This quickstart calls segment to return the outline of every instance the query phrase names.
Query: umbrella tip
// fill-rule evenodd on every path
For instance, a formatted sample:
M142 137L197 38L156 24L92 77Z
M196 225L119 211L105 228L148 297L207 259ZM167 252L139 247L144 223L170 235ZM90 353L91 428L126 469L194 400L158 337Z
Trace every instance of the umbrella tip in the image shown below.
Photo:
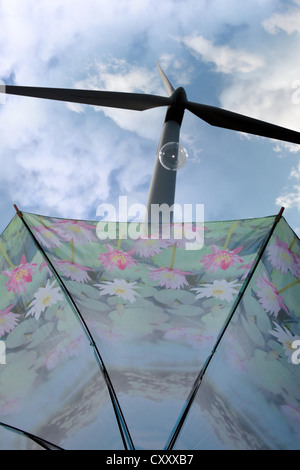
M277 213L276 222L277 222L279 221L282 215L285 208L285 207L282 206L278 214Z
M21 212L18 208L16 204L14 204L14 207L18 216L21 217L22 217L22 213Z

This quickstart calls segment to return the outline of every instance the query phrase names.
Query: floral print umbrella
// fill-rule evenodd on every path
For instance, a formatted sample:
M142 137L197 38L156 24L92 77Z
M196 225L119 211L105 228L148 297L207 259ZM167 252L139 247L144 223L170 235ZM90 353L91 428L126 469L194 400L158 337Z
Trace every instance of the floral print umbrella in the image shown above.
M74 449L300 449L300 355L297 350L300 346L300 241L282 216L204 223L204 246L197 250L187 250L185 239L138 238L134 240L124 236L128 225L119 223L116 239L99 237L98 221L68 220L18 212L1 236L0 243L0 339L3 353L0 360L0 449L56 448Z

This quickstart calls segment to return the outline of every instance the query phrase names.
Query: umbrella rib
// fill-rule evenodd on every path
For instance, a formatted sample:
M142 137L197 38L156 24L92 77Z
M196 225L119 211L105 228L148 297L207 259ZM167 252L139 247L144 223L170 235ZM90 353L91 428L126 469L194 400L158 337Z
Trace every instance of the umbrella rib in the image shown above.
M100 368L109 391L110 396L122 439L125 449L134 450L134 445L127 425L115 391L98 348L88 327L81 313L65 284L59 275L56 269L41 245L34 235L24 218L22 212L15 206L17 213L39 249L42 253L48 264L51 268L55 276L77 314L80 321L84 328L91 345L94 349L96 357L99 362Z
M6 428L10 431L20 433L24 435L40 445L44 448L48 450L64 450L64 449L51 442L30 433L24 430L8 424L3 422L0 422L0 426Z
M241 300L258 265L273 233L281 217L285 207L281 207L269 232L266 237L264 242L259 251L247 278L244 283L240 291L224 326L220 333L210 354L206 360L197 377L190 393L186 401L186 403L177 422L178 424L174 427L165 447L166 450L172 450L186 418L201 384L205 373L224 335Z

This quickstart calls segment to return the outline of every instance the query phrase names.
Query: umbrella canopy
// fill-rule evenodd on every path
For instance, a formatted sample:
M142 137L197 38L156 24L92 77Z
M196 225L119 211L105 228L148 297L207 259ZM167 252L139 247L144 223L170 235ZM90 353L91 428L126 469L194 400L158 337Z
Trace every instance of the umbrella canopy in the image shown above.
M139 225L107 223L105 230L99 222L53 218L18 211L0 238L0 335L2 350L0 370L0 449L45 448L72 449L300 449L300 443L300 330L299 326L300 304L300 241L281 215L262 218L206 223L202 226L177 224L169 237L131 237L130 233L141 234ZM188 232L203 231L204 243L200 249L187 249Z

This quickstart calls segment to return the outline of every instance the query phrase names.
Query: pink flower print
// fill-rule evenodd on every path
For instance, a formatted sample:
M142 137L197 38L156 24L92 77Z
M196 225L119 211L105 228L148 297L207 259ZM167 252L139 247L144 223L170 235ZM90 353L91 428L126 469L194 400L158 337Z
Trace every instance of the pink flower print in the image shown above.
M101 332L99 332L99 335L101 339L101 341L105 341L108 343L117 343L122 339L122 335L114 331L106 330L101 330Z
M179 327L177 328L172 328L167 330L164 335L164 338L168 340L179 340L186 336L186 328Z
M242 249L241 245L233 250L223 250L214 245L212 245L213 254L204 255L201 260L207 270L212 273L213 272L220 268L224 270L228 269L230 266L234 266L237 263L241 263L244 261L237 255Z
M50 277L54 276L53 275L53 274L46 261L44 260L43 260L40 266L39 271L40 272L42 272L43 269L46 268Z
M53 369L57 366L60 361L62 356L61 352L59 348L56 348L52 350L46 355L45 361L44 363L48 370L52 370Z
M55 267L65 276L69 278L74 281L81 282L85 282L90 281L90 278L87 272L88 271L93 271L91 268L85 267L78 263L73 263L67 260L60 260L56 259L54 262Z
M20 409L20 398L13 398L15 399L6 400L0 407L0 414L4 416L10 415L12 413L18 412Z
M187 344L188 344L196 348L200 348L202 350L211 350L211 347L212 349L215 338L214 336L205 335L201 334L189 334L187 337Z
M14 329L17 325L18 320L20 316L19 314L14 314L16 313L11 312L12 307L15 305L11 305L4 310L0 310L0 337L4 336L7 333Z
M62 236L65 241L69 241L73 240L73 242L78 244L82 244L90 242L97 241L97 239L94 234L95 227L83 221L69 220L58 220L54 226L54 230L58 229Z
M117 342L122 339L123 335L120 331L116 332L112 327L112 329L107 325L100 324L96 321L88 321L88 325L93 331L101 340L102 341L106 341L109 343L113 342ZM120 305L122 304L118 304L116 305Z
M241 276L241 280L245 280L247 277L254 263L254 261L252 262L239 267L238 269L245 269L245 271L242 277Z
M73 338L71 337L67 338L66 340L59 344L47 354L45 359L44 364L48 370L54 369L60 362L66 358L71 357L78 356L82 353L85 344L83 335Z
M32 282L32 275L34 272L34 267L38 265L31 263L26 263L26 259L24 254L21 259L20 265L8 271L3 271L4 275L9 277L9 279L5 285L10 293L11 290L15 293L25 292L26 288L26 284Z
M264 271L263 276L258 275L256 284L258 288L257 294L259 298L259 302L267 313L273 314L277 318L280 309L284 309L288 313L289 313L287 308L284 303L282 297L279 295L275 286L272 282L268 280L267 276Z
M289 248L287 243L283 242L275 235L276 243L269 246L267 250L269 259L272 265L275 269L280 270L285 275L289 269L293 276L300 278L300 260Z
M165 287L171 289L179 289L182 287L189 285L184 275L193 274L190 272L186 272L178 269L174 269L163 267L165 268L148 268L152 270L148 274L151 279L159 281L159 286Z
M208 229L201 224L196 224L184 222L185 223L176 223L172 224L171 228L172 236L170 242L172 244L176 243L178 247L186 248L190 244L194 243L196 244L200 242L203 245L204 231Z
M120 250L113 250L109 245L105 245L109 253L101 253L98 258L102 263L104 267L111 271L117 268L123 271L127 267L133 265L137 265L137 261L132 258L133 249L128 252L124 252Z
M36 227L33 227L37 240L44 246L49 249L61 246L61 242L59 236L60 235L58 231L51 228L45 227L42 225L40 225Z
M79 335L78 337L72 338L70 340L65 349L65 353L67 357L71 357L78 356L83 352L85 344L85 339L83 335Z

